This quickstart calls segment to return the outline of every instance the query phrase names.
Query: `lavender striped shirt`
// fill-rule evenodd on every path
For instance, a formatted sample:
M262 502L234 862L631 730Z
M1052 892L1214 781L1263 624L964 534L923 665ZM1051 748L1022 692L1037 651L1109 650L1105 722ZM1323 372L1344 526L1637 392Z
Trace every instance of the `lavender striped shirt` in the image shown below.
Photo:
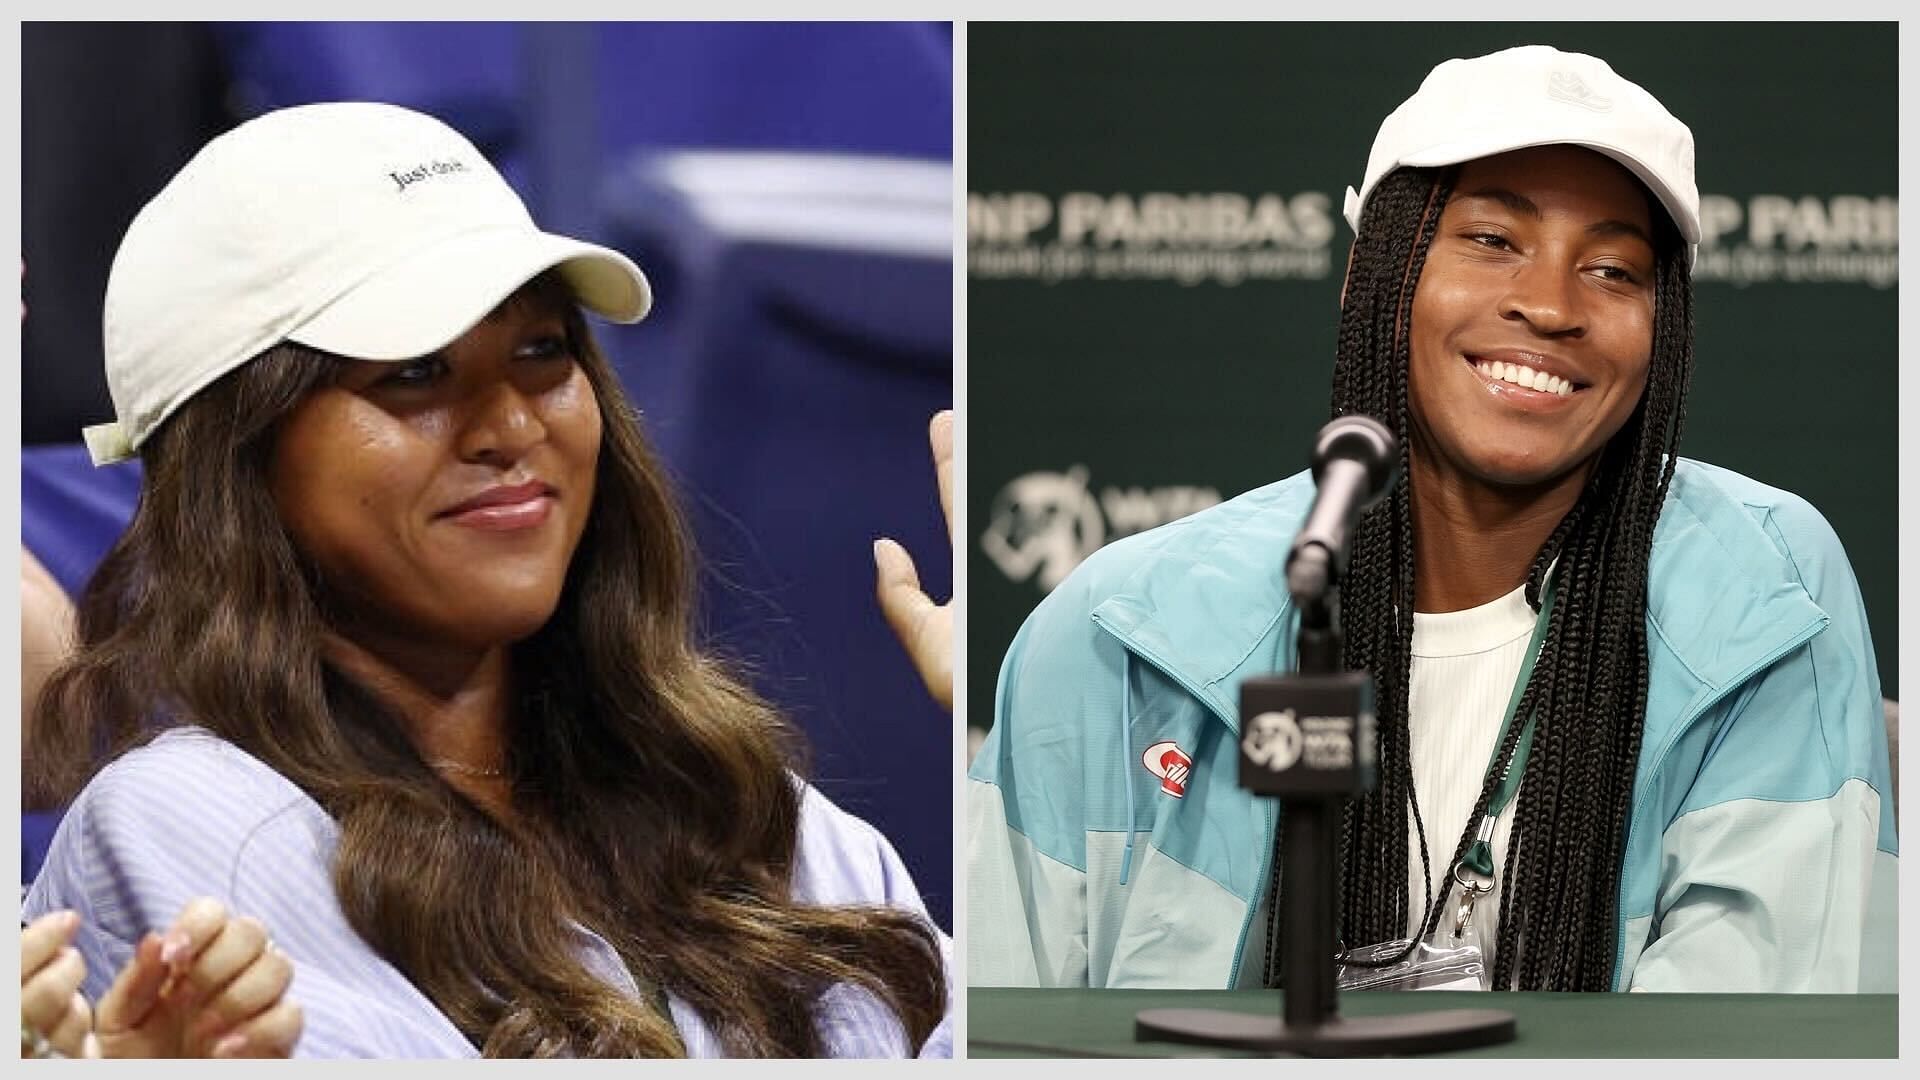
M191 897L212 895L235 913L260 917L296 967L291 993L307 1018L298 1057L471 1058L478 1052L422 993L351 930L331 888L329 867L338 827L318 804L264 763L199 728L171 730L113 762L89 783L65 816L24 906L27 919L57 908L73 908L83 917L75 942L87 964L86 994L98 999L146 931L164 929ZM896 852L879 832L807 786L804 795L793 890L800 900L825 905L881 902L925 914L920 897ZM830 1057L894 1057L914 1054L895 1014L864 989L842 984L822 996L817 1021ZM586 965L608 983L637 996L637 985L612 947L584 928L579 942ZM670 1010L691 1057L724 1057L725 1051L696 1012L669 994ZM951 1057L953 1019L951 1009L919 1056ZM951 941L941 935L951 999Z

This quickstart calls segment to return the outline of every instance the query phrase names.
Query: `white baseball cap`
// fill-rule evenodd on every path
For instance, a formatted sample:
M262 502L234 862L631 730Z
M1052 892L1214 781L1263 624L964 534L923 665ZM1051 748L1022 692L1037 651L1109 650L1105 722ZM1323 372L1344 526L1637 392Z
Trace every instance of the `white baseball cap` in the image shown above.
M1694 145L1691 131L1643 88L1615 73L1607 63L1592 56L1529 44L1470 59L1452 59L1435 66L1416 92L1386 118L1375 137L1360 190L1347 189L1344 213L1357 233L1365 201L1382 178L1399 166L1432 167L1451 165L1526 147L1557 144L1584 146L1617 160L1643 182L1667 210L1693 255L1701 236L1698 192L1694 172Z
M118 420L83 432L96 465L127 458L192 395L274 345L287 340L358 360L399 361L432 353L458 338L529 280L556 266L583 306L615 322L636 323L652 306L649 282L634 262L611 249L540 231L514 190L464 136L430 116L387 104L339 101L270 111L210 141L134 218L113 260L104 307L105 372Z

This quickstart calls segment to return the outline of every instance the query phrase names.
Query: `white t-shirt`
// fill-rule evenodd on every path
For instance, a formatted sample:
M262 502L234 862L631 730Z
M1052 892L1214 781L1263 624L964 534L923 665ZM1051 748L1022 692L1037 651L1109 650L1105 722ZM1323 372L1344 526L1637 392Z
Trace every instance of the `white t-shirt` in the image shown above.
M1409 733L1412 770L1431 862L1431 893L1425 894L1418 835L1409 822L1409 931L1417 933L1435 895L1450 887L1451 858L1477 800L1536 621L1536 612L1526 603L1525 586L1482 606L1454 612L1414 615L1409 690ZM1497 931L1500 885L1480 898L1474 909L1471 927L1486 957L1491 958ZM1518 795L1500 813L1493 838L1495 873L1503 869ZM1450 927L1456 900L1450 899L1442 927Z
M1449 885L1450 859L1476 802L1536 621L1536 614L1526 602L1524 585L1482 606L1455 612L1432 614L1415 613L1410 665L1409 731L1414 780L1426 833L1434 894ZM1263 888L1237 986L1248 989L1261 986L1261 959L1271 914ZM1433 896L1424 897L1419 836L1409 821L1409 933L1419 932ZM1497 935L1499 885L1476 903L1471 926L1484 958L1490 961ZM1493 848L1495 871L1503 868L1518 794L1497 819ZM1378 943L1352 941L1346 944L1355 948Z

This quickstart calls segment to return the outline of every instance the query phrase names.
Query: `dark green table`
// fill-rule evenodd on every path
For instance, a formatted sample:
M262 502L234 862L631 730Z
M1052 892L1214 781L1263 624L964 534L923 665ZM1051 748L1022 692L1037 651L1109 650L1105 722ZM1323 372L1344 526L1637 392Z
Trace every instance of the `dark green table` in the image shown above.
M1342 993L1340 1012L1353 1016L1449 1008L1500 1008L1514 1013L1518 1036L1512 1043L1460 1052L1453 1056L1502 1057L1619 1057L1652 1058L1711 1057L1794 1058L1897 1056L1897 996L1889 995L1601 994L1417 992ZM1119 1056L1249 1056L1240 1052L1168 1043L1134 1042L1134 1015L1145 1008L1216 1008L1278 1016L1279 991L1181 991L977 988L968 991L968 1053L970 1057Z

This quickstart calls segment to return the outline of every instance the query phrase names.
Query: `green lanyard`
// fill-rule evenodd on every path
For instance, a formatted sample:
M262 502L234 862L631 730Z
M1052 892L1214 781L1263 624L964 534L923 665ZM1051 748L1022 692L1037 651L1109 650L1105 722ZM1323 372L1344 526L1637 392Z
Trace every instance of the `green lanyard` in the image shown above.
M1489 880L1494 877L1492 838L1497 820L1516 792L1522 778L1534 729L1534 714L1530 712L1525 721L1507 770L1490 802L1475 839L1455 869L1456 880L1462 867L1473 870ZM1504 742L1533 671L1548 628L1554 602L1556 575L1550 575L1546 585L1541 609L1509 702L1499 737L1496 741L1487 769L1487 776L1493 775L1499 764L1500 747Z

